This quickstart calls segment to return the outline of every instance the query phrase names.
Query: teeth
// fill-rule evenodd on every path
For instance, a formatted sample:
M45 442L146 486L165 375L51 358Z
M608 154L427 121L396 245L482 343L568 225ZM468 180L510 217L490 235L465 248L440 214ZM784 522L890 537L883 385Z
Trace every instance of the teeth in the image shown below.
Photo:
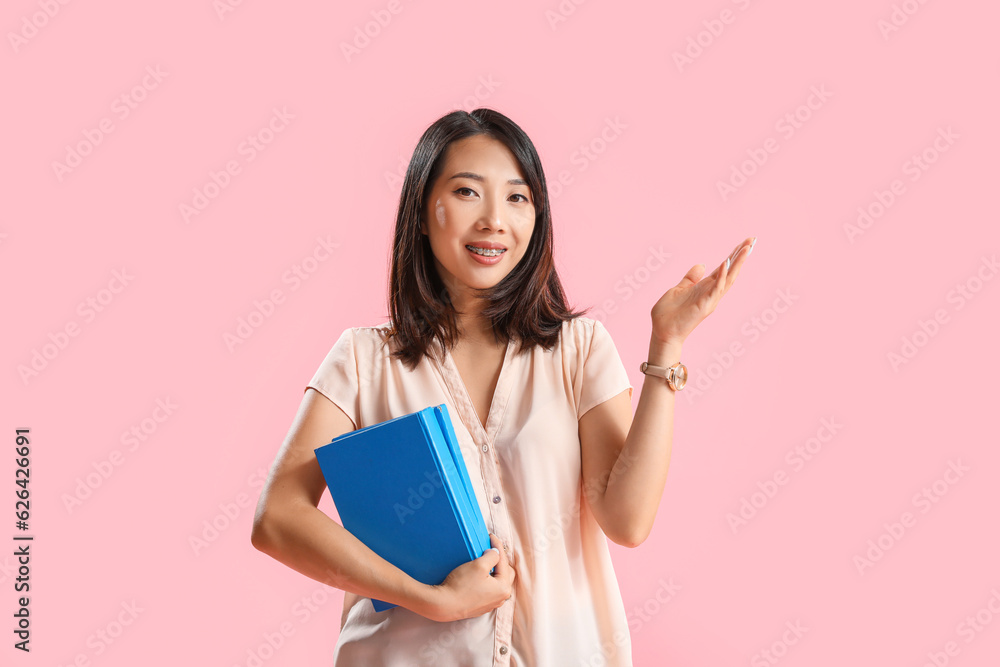
M468 245L466 247L475 253L483 256L492 257L497 256L505 252L505 249L483 249Z

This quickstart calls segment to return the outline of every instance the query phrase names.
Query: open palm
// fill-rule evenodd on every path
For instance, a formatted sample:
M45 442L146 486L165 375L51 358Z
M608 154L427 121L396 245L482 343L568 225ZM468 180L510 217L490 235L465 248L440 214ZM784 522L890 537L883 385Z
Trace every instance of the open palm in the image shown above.
M654 305L651 311L653 336L664 342L683 342L700 322L715 310L718 303L735 281L757 237L750 237L740 242L729 256L730 267L725 260L710 275L704 276L705 264L694 265L684 276L676 286L668 290Z

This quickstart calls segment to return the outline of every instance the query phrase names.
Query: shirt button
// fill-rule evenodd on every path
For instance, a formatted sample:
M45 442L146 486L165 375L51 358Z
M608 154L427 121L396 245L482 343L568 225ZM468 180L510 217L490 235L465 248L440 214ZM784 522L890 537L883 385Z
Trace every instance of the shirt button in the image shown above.
M487 452L488 450L488 445L484 444L482 446L482 450L483 452Z
M500 496L494 496L493 501L495 504L500 502L501 500Z
M507 648L506 646L501 646L499 650L499 651L501 655L505 655L506 654L508 649Z

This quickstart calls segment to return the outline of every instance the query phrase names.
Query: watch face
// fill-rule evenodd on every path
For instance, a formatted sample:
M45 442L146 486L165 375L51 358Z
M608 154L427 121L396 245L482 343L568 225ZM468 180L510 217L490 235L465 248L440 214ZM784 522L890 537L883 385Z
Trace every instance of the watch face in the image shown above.
M682 364L680 364L675 373L674 379L674 383L678 389L682 389L685 385L688 377L687 368Z

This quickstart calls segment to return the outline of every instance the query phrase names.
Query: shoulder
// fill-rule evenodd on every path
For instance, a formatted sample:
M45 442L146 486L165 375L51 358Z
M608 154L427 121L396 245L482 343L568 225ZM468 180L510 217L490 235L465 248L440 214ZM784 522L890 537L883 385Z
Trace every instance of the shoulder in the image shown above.
M596 337L609 337L607 330L601 321L588 317L581 316L564 321L562 327L562 337L564 345L570 345L587 350Z
M350 327L348 329L355 337L374 338L384 338L385 334L390 330L391 322L387 321L379 325Z
M559 341L560 354L564 359L564 363L569 362L571 367L575 367L588 357L596 342L600 343L610 338L603 324L598 320L589 317L580 316L563 321Z
M352 348L356 351L371 353L383 348L387 340L387 335L390 330L390 323L386 322L381 325L348 327L341 334L341 341L349 341Z

